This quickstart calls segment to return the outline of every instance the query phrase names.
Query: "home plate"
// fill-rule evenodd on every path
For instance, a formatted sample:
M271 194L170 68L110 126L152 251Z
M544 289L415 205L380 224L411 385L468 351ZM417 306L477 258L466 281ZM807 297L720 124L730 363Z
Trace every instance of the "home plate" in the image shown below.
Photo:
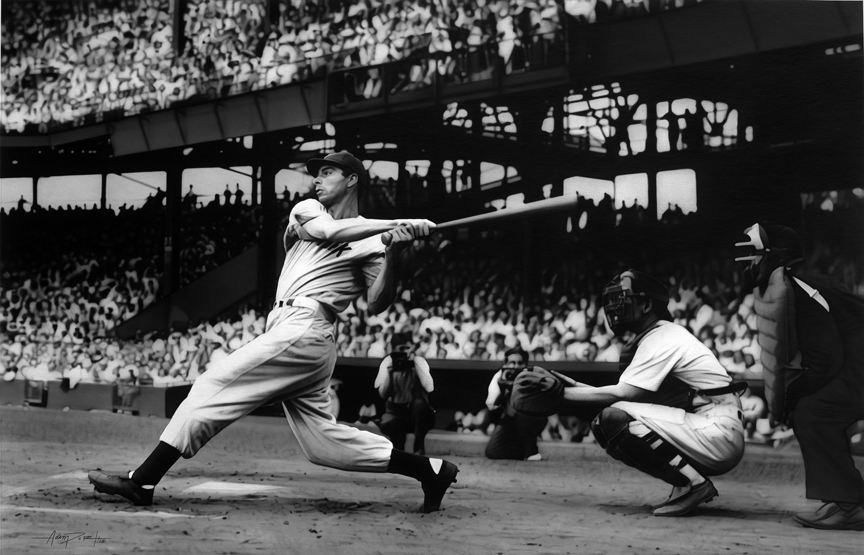
M189 493L213 495L224 496L239 496L255 494L283 489L281 486L272 486L210 481L187 488L183 493Z

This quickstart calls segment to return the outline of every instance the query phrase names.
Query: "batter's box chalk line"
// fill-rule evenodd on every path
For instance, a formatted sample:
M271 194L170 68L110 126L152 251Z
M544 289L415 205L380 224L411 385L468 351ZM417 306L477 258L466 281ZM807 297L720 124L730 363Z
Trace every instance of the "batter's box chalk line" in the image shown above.
M223 516L191 515L187 514L171 513L163 511L149 511L145 510L133 511L115 511L93 510L45 508L4 505L0 505L0 511L24 511L50 513L58 513L74 515L93 516L121 515L125 517L146 517L167 519L176 518L222 520Z

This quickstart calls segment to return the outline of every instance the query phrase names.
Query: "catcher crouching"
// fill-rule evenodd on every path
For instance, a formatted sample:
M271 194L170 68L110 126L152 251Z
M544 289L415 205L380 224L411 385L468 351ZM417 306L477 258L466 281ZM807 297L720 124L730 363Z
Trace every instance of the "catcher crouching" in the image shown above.
M618 384L599 387L579 383L559 374L536 367L517 376L511 399L514 409L528 415L554 414L567 406L604 407L592 423L593 435L610 456L674 486L668 500L652 508L654 516L681 516L719 495L709 477L723 474L733 469L742 458L744 450L743 416L738 395L747 385L735 383L711 351L685 328L672 322L667 307L669 297L667 288L657 280L639 271L628 270L615 277L603 290L604 311L611 329L618 336L633 335L622 351L619 363L621 374Z

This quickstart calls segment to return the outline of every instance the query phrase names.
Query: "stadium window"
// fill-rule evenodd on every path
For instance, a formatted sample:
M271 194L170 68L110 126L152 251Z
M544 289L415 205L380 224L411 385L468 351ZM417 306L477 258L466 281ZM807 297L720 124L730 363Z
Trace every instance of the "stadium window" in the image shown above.
M544 120L541 127L542 131L548 134L552 134L555 130L554 107L550 107Z
M517 128L512 114L507 106L498 106L496 107L481 103L481 123L483 127L483 135L491 137L506 138L516 139Z
M367 170L371 180L381 179L380 180L394 179L394 180L398 178L399 165L395 162L382 160L371 161L371 165L367 160L366 164L368 164Z
M409 160L405 162L405 167L411 177L425 178L428 173L430 165L430 161L426 160Z
M505 199L494 199L484 204L484 207L488 208L492 208L497 211L503 209L506 205Z
M314 178L305 171L305 164L293 164L291 168L280 170L276 175L274 181L275 190L277 195L280 199L292 201L304 197L312 191L313 187L312 182Z
M457 127L462 127L466 129L470 129L472 125L472 121L469 119L467 110L459 106L458 102L455 102L448 104L443 113L443 123L446 125L451 125Z
M616 209L624 208L625 203L632 208L634 204L643 207L647 207L649 199L648 190L648 177L647 173L641 173L637 174L629 174L616 176L614 183L614 192L613 196Z
M458 192L470 189L470 178L467 174L464 160L447 160L443 162L441 173L445 181L445 186L447 193Z
M578 194L584 198L592 200L597 203L603 199L604 195L609 195L610 199L614 194L614 185L612 181L608 180L603 180L578 176L573 176L564 180L563 185L563 195L570 195Z
M323 153L327 153L332 152L335 148L336 143L335 139L324 139L322 140L313 140L300 144L299 150L304 152L313 151L319 151Z
M97 207L101 205L102 191L102 175L72 175L70 176L57 176L40 178L37 183L36 199L39 205L43 208L73 207L92 208L95 203Z
M506 173L504 166L487 162L481 162L480 167L480 184L481 190L489 189L499 186L503 183Z
M677 170L658 172L656 178L656 194L657 218L661 219L663 214L669 209L673 209L677 206L685 214L697 211L697 203L696 175L694 170L690 169Z
M708 136L708 145L712 147L731 146L737 143L738 127L738 111L730 108L727 103L707 101L702 101L702 106L706 113L704 124L705 130ZM752 137L752 130L750 134Z
M220 203L224 205L226 201L225 195L227 192L232 204L237 201L236 195L237 191L242 191L242 203L247 205L254 204L251 197L252 189L252 167L247 166L227 168L191 168L183 171L182 180L182 194L186 195L192 186L192 193L197 196L201 204L208 205L217 195L221 196ZM260 203L260 189L258 192L259 198L255 200Z
M372 152L383 150L390 150L398 148L396 144L390 143L377 142L375 143L371 143L365 144L363 148L367 153Z
M610 85L596 85L577 93L573 91L565 98L563 124L567 142L579 148L602 153L611 151L621 156L636 154L645 150L647 134L647 109L636 94L623 95L620 84L614 83Z
M119 174L107 174L106 179L106 207L110 207L116 212L124 204L128 207L138 208L144 205L148 197L157 195L160 190L164 193L166 191L167 173L160 171L155 172L138 172Z
M0 207L7 213L13 208L17 209L20 202L21 208L25 211L31 211L33 203L33 178L5 178L0 180Z
M505 206L509 208L511 207L523 205L525 204L525 197L524 193L517 193L508 196L505 200Z

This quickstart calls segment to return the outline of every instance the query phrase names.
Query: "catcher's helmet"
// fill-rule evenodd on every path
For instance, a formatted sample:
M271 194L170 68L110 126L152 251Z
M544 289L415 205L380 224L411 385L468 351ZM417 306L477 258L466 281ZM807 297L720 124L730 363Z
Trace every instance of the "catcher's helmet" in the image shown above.
M637 331L631 329L631 325L635 322L639 315L635 312L633 298L644 298L652 300L652 311L659 319L673 321L668 309L669 296L668 289L665 285L656 279L642 272L630 269L618 275L604 287L602 295L603 304L607 322L614 333L620 335L627 331Z
M736 261L749 263L744 271L745 277L754 282L762 288L766 287L771 273L780 266L791 267L803 262L804 256L803 246L800 238L796 232L790 228L780 225L762 225L758 223L748 228L743 232L749 237L748 241L736 243L735 246L743 250L742 256L735 257Z

